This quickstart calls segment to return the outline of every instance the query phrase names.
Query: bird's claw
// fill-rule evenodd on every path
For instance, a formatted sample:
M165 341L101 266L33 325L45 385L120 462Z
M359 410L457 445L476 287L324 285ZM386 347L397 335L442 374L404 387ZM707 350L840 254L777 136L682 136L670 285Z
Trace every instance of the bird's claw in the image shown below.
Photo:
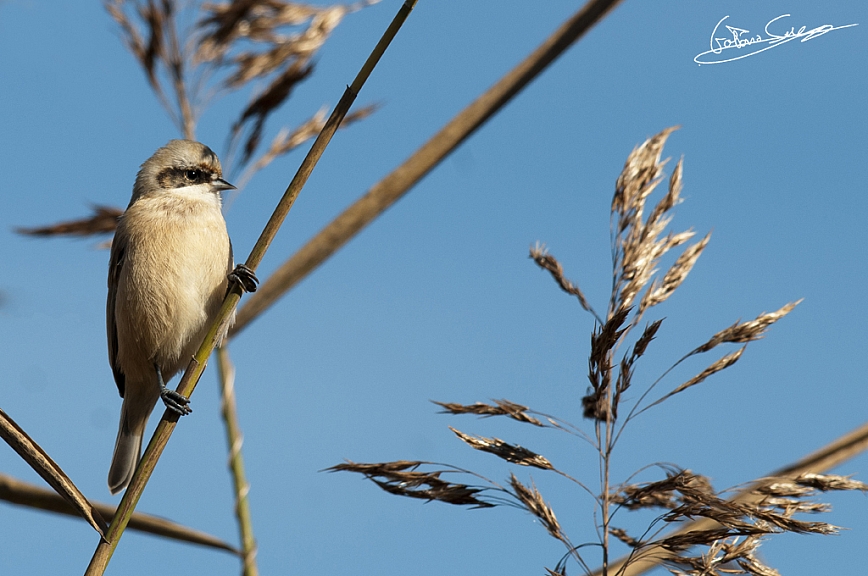
M189 414L193 411L189 406L189 399L176 391L162 386L160 395L165 407L181 416Z
M229 280L238 284L244 292L252 293L256 291L259 281L254 272L244 264L238 264L228 276Z

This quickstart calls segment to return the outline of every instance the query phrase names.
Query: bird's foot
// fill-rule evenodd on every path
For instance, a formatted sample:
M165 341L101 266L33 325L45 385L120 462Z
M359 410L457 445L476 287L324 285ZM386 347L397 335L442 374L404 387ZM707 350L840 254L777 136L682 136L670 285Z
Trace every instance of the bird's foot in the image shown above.
M259 281L254 272L244 264L238 264L232 272L228 276L229 280L238 284L244 292L252 293L256 291Z
M163 386L161 386L160 396L167 409L177 413L180 417L189 414L193 411L192 410L189 405L189 399L176 391Z

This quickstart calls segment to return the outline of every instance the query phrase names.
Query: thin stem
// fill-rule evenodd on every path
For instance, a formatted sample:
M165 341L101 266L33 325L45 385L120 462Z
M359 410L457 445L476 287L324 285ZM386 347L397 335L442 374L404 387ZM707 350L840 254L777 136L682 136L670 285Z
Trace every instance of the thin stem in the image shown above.
M242 453L243 437L238 420L234 388L235 370L226 347L219 347L217 351L218 365L218 374L221 390L221 410L226 430L229 457L228 464L232 475L235 498L235 512L238 523L242 548L243 576L258 576L259 572L256 562L257 547L254 535L248 498L249 486L246 477Z
M313 169L356 97L362 86L416 3L416 0L407 0L403 5L361 69L351 85L347 87L343 95L298 170L246 261L247 267L255 271L266 251Z
M280 201L245 264L255 271L302 188L359 91L395 34L411 11L416 2L407 0L365 63L351 86L346 91L308 153ZM166 410L120 503L104 540L100 542L85 573L86 576L95 576L103 574L154 469L178 421L177 413ZM195 356L188 366L176 390L188 398L192 394L207 364L207 360L218 341L218 335L224 334L231 316L241 296L241 287L236 283L231 283L229 291L217 316Z
M170 53L167 57L167 63L175 92L180 114L180 127L186 139L195 140L195 119L192 108L184 77L184 62L178 38L175 16L173 12L167 22L169 38L169 47Z
M108 526L100 513L93 504L89 501L60 467L13 419L0 408L0 437L40 475L56 492L60 496L98 532L103 537Z
M0 473L0 500L29 508L80 518L81 514L62 497L54 491L19 480L7 475ZM140 531L162 537L221 550L240 556L241 552L233 546L207 533L184 526L166 519L138 512L131 519L127 529ZM93 507L104 518L110 518L116 513L116 506L99 502L93 502Z
M633 405L630 411L621 424L614 438L612 447L617 443L626 425L634 418L638 416L656 404L653 403L640 409L638 408L648 395L657 385L664 378L685 360L698 352L694 350L682 357L672 365L665 371L642 393L637 401Z
M604 423L605 439L603 465L602 515L603 530L602 555L603 574L608 576L609 548L609 525L611 520L610 513L610 467L613 444L612 436L614 423L613 417L615 409L613 388L610 384L607 390L607 406ZM606 370L611 371L613 353L611 349L607 354Z

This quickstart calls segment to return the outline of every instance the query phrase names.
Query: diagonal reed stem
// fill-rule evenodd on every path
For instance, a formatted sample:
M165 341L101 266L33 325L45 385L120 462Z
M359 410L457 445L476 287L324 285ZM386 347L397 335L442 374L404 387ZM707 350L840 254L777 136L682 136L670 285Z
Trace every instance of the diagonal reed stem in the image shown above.
M37 486L0 473L0 500L27 508L76 517L81 517L80 512L54 491ZM167 519L136 512L131 518L127 529L140 531L166 538L226 551L240 557L242 552L231 545L209 534L171 521ZM110 518L114 516L117 507L106 503L92 502L94 509L104 518Z
M236 324L230 331L230 338L235 336L297 283L336 252L354 236L403 196L420 180L481 126L504 106L573 44L605 17L622 0L590 0L525 59L457 115L403 163L373 187L317 234L270 276L239 311Z
M84 495L60 467L13 419L0 408L0 437L52 487L58 495L76 511L103 537L107 526L100 512Z
M232 474L235 497L235 512L239 528L242 550L241 554L243 566L242 576L258 576L259 572L256 562L257 545L254 537L248 497L249 487L246 477L242 452L243 438L238 420L234 388L235 370L226 347L222 346L217 348L218 372L221 389L221 410L226 430L229 453L228 465Z
M290 183L246 261L247 267L255 271L302 188L325 149L365 82L390 43L416 4L416 0L406 0L351 84L346 90ZM103 575L106 568L152 473L178 421L177 413L166 410L120 503L105 538L100 541L85 573L86 576ZM241 287L236 283L231 283L229 291L217 316L198 351L188 366L176 390L188 398L192 394L204 370L211 352L218 343L218 335L224 333L241 295Z

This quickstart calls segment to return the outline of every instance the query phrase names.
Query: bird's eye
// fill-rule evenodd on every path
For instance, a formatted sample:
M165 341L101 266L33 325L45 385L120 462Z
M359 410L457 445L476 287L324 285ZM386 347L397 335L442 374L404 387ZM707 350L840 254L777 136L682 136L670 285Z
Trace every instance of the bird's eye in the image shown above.
M194 169L184 170L184 175L186 179L190 182L198 182L201 178L201 171Z

